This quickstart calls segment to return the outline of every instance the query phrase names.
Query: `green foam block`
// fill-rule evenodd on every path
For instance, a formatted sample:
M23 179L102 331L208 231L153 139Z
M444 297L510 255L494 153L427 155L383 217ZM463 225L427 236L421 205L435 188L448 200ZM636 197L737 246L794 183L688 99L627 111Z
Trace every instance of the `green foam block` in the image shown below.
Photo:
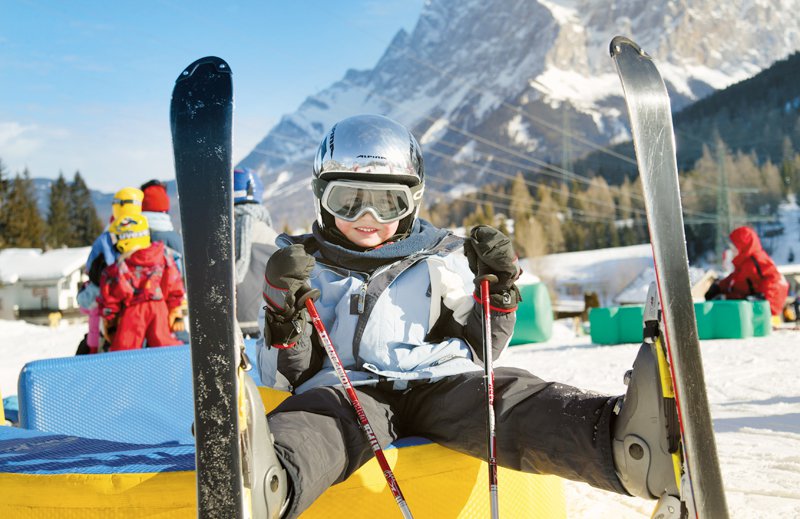
M552 335L553 317L551 302L546 286L542 283L523 285L518 287L522 296L522 300L517 309L515 329L510 344L511 346L548 341Z

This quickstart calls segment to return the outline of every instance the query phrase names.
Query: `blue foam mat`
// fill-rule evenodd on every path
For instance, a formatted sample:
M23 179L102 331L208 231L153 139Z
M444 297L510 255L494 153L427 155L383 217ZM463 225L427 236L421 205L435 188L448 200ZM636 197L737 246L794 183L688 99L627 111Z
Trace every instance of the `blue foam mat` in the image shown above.
M36 474L75 474L153 473L157 472L190 471L195 469L195 446L171 442L154 445L127 443L92 439L34 431L12 427L0 427L0 472L5 473Z
M191 471L195 469L195 446L170 442L155 445L117 442L35 431L13 427L0 427L0 473L39 474L91 474L146 473L181 471ZM430 440L420 437L409 437L398 440L385 450L430 444Z
M13 395L2 399L2 402L5 419L13 423L18 423L18 399L16 395Z
M34 361L27 364L21 372L18 385L20 427L28 429L123 442L154 444L172 441L189 444L194 442L190 429L194 418L190 346L174 346ZM246 340L246 351L254 364L256 356L256 340ZM254 368L248 373L259 385L260 379Z

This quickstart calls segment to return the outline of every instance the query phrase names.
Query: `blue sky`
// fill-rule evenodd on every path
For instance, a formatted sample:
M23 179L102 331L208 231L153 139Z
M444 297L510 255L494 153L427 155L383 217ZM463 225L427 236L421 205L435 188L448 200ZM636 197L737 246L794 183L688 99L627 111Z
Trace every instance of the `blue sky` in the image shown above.
M137 185L151 178L174 178L168 116L169 101L174 80L183 68L197 58L212 54L225 58L233 69L236 104L234 120L234 163L244 157L283 114L294 111L304 99L340 79L348 68L372 69L400 27L412 31L425 0L332 0L194 1L110 1L0 0L0 157L11 175L28 166L32 176L55 178L61 169L69 179L79 169L90 187L110 192L124 185Z

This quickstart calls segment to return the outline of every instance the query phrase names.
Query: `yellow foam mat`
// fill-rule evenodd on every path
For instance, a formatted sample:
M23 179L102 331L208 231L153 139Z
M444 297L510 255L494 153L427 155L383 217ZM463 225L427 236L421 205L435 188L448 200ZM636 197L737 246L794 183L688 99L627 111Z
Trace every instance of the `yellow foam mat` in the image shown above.
M466 519L491 517L488 484L488 469L486 463L435 444L426 444L385 450L386 455L413 516L418 519L462 518ZM378 463L373 459L344 482L330 488L302 515L303 519L400 517L399 509L387 487ZM562 480L554 476L535 475L499 468L498 475L500 515L509 518L556 519L566 517Z
M195 472L177 472L121 474L72 474L48 475L0 473L0 518L39 519L69 519L196 518ZM484 518L490 516L487 466L484 462L432 443L385 450L386 456L415 518ZM400 517L399 509L389 491L377 461L373 458L344 482L330 488L302 515L303 519L369 518ZM558 477L534 475L498 468L500 514L506 518L559 519L566 516L562 481ZM289 395L259 387L266 408L271 409Z
M27 519L73 518L98 519L104 518L123 519L146 517L161 518L196 518L195 472L166 472L168 473L32 475L0 473L0 517ZM386 454L410 508L415 518L484 518L490 516L486 464L435 444L388 449ZM386 485L377 461L373 459L343 483L333 486L302 515L303 519L399 517L399 510ZM554 476L537 476L499 468L500 513L505 517L543 519L566 517L562 482Z
M0 473L0 517L20 519L82 519L182 518L196 517L195 472L178 472L123 474L72 474L50 475Z

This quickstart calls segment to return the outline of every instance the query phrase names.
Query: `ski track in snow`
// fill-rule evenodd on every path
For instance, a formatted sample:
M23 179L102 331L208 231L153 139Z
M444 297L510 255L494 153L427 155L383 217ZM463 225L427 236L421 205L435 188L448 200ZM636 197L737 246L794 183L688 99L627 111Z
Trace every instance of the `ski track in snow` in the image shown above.
M782 331L763 338L702 341L703 362L721 466L731 518L800 518L800 378L796 374L800 349L800 332ZM611 394L621 394L626 390L621 378L634 360L639 345L598 346L591 344L588 336L576 336L562 321L554 325L554 337L546 343L508 348L495 365L523 367L546 380L554 380L590 390ZM36 326L17 321L0 321L0 390L5 397L17 393L16 382L20 370L26 362L37 359L72 355L85 331L85 324L61 326L57 328ZM565 481L568 517L638 519L650 516L654 502L597 490L583 483Z

